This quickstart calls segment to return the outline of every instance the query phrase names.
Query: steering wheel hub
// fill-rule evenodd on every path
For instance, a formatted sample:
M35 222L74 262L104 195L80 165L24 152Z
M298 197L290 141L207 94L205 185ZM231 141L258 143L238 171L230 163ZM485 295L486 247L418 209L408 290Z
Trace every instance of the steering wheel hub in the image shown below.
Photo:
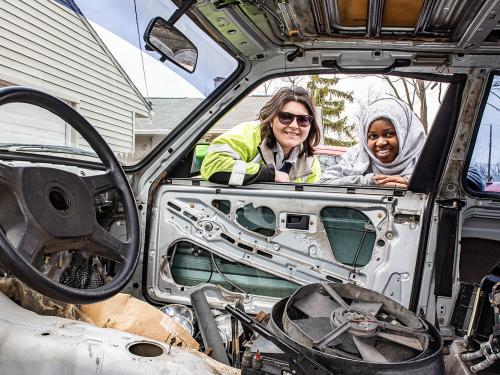
M93 199L89 191L80 177L71 172L53 168L41 167L26 167L18 170L22 173L21 184L15 189L22 192L24 200L32 215L31 219L40 225L50 236L62 238L69 236L88 236L93 232L96 215L93 203Z

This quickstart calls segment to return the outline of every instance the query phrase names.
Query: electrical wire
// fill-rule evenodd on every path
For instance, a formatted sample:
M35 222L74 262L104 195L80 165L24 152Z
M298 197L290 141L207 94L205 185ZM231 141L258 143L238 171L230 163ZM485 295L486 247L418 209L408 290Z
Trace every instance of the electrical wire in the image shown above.
M206 280L207 285L211 280L213 275L213 259L209 261L210 265L210 275L207 281ZM211 255L213 254L211 253L210 253Z
M146 93L146 97L149 97L149 93L148 86L146 78L145 66L141 39L139 24L138 19L138 14L137 9L136 0L134 0L134 8L136 24L139 46L141 58L141 63L143 74Z
M220 275L223 279L236 289L240 291L242 293L246 294L248 293L241 288L236 285L231 281L221 272L216 263L214 258L213 253L210 253L211 261L214 266L216 270Z

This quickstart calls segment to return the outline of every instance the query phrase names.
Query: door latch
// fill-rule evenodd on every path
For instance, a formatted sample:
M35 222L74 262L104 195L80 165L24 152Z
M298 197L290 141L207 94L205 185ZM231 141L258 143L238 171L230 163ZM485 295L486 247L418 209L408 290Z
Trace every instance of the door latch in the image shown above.
M309 225L310 219L309 215L287 214L286 217L286 228L288 229L305 230L309 230Z

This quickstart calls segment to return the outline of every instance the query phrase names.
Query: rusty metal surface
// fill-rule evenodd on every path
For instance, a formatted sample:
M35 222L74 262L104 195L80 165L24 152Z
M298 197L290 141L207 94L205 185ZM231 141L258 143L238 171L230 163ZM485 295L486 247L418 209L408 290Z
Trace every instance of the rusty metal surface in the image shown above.
M449 354L444 356L445 370L445 375L472 375L472 374L465 363L461 358L461 354L467 351L466 350L465 343L463 339L459 339L452 342L449 348Z
M458 121L457 132L450 151L449 161L444 172L439 189L438 199L448 200L455 199L463 199L464 195L460 180L463 172L463 167L469 148L473 134L477 111L480 105L485 83L486 85L487 71L478 69L470 72L466 88L465 87L462 105L462 110Z

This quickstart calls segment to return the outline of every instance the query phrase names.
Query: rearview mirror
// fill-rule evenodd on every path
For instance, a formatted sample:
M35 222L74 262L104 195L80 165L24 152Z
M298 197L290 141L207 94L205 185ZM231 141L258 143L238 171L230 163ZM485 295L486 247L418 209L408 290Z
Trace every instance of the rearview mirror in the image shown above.
M161 17L157 17L152 19L145 32L144 39L147 45L161 55L160 61L168 60L190 73L194 72L196 66L198 54L197 49L193 43L178 30Z

